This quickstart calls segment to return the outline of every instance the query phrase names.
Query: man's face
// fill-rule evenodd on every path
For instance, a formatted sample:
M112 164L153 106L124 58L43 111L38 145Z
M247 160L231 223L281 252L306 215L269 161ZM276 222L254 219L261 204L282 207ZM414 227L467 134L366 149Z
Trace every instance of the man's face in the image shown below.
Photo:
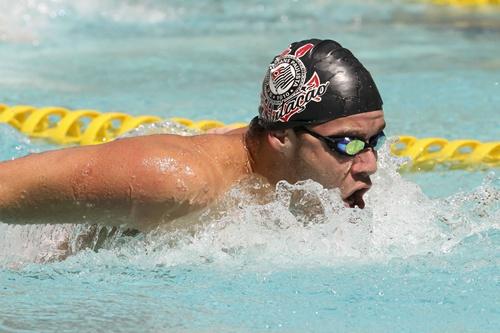
M377 155L373 149L366 149L354 156L345 156L333 151L321 140L305 132L297 132L298 143L295 157L299 179L311 179L318 182L328 188L339 188L344 202L350 207L357 206L364 209L363 195L372 187L370 177L377 169ZM347 136L361 138L367 141L382 131L385 126L383 111L379 110L337 119L309 128L315 132L324 136Z

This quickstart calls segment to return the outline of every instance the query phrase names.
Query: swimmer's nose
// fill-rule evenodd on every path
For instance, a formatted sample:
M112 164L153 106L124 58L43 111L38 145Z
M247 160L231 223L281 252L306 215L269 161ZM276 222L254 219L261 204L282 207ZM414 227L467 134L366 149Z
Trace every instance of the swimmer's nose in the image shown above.
M351 167L351 171L355 174L364 174L368 176L374 174L377 170L377 153L371 148L369 148L355 156L353 163Z

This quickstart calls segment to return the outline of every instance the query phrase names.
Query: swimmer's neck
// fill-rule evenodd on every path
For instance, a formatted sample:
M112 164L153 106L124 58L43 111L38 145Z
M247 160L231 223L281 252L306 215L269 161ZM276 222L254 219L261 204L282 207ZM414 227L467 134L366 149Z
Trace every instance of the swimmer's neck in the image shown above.
M293 169L289 164L289 163L283 155L272 148L265 138L258 138L247 135L245 135L244 142L248 157L249 168L250 172L258 175L266 179L273 188L280 180L286 180L293 183L299 180L292 175Z

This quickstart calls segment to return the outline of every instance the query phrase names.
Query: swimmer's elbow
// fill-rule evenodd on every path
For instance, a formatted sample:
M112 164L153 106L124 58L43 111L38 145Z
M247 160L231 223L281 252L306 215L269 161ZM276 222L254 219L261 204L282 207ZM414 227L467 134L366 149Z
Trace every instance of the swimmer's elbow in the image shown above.
M19 212L26 211L26 207L22 207L21 203L11 190L3 183L0 186L0 223L13 224L26 224L19 216Z
M12 196L10 192L5 184L0 184L0 221L3 215L14 205L14 201L12 200Z

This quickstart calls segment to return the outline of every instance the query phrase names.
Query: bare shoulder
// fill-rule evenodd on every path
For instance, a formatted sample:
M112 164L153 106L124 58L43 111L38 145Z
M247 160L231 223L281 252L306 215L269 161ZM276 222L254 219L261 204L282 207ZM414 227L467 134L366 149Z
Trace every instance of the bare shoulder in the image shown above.
M217 197L224 188L224 180L227 165L225 156L232 154L235 139L222 135L203 135L188 137L173 135L150 135L152 136L137 137L119 140L103 146L100 159L102 164L111 165L119 173L125 173L130 184L132 200L147 202L175 201L198 205L203 205Z

